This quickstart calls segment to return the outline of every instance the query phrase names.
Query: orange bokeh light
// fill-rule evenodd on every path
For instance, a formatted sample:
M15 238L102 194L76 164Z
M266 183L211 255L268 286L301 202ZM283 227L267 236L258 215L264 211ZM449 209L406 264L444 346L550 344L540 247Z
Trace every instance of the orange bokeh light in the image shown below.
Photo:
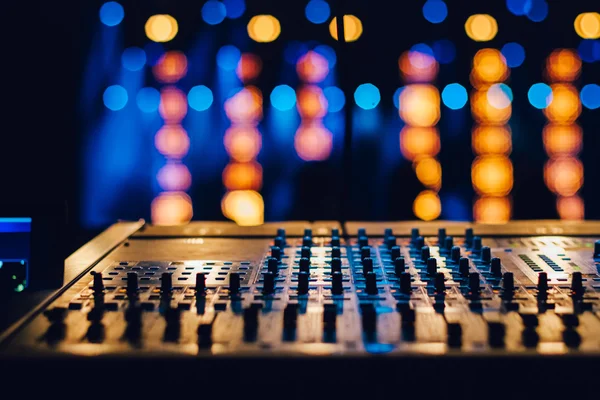
M554 50L547 59L546 66L546 72L549 79L555 82L571 82L578 78L581 71L582 62L576 51L571 49Z
M558 197L557 202L557 210L560 218L564 220L570 220L575 221L584 220L585 214L584 200L581 197L576 195L577 196L565 197Z
M159 112L161 116L166 123L177 124L181 122L187 113L188 107L187 96L180 90L174 87L170 86L163 89L162 88L159 108Z
M224 144L227 152L233 160L240 162L248 162L256 158L262 147L262 138L260 133L254 126L248 125L243 126L232 126L225 132L224 139Z
M193 218L193 208L191 199L185 192L166 192L160 194L152 201L151 208L151 217L153 225L165 225L169 226L180 225L187 223Z
M183 164L174 162L170 162L163 166L157 173L157 180L161 189L169 191L185 191L190 188L192 181L191 173L187 167Z
M509 77L510 71L507 65L504 57L500 51L496 49L487 48L478 51L474 57L473 62L473 67L471 75L471 79L473 86L480 87L483 85L505 81Z
M159 82L166 83L174 83L178 81L186 75L188 66L187 58L184 53L177 51L169 51L162 55L162 56L153 68L154 75Z
M512 150L512 144L511 131L508 126L483 125L475 127L472 133L472 146L473 152L477 155L486 155L490 154L509 155Z
M313 123L311 124L302 124L296 132L294 143L297 154L303 161L322 161L327 159L331 155L333 140L332 133L328 130L320 123Z
M323 93L322 89L317 86L312 85L308 85L301 88L297 91L297 108L301 117L304 119L312 119L324 117L327 111L328 105L327 101Z
M474 90L471 95L471 110L474 118L479 124L498 125L503 125L508 122L512 114L512 105L509 104L508 107L502 108L496 108L489 103L487 94L487 90Z
M419 127L430 127L436 125L440 118L440 95L438 90L434 85L420 84L408 85L401 92L399 100L399 113L401 118L409 125Z
M398 62L400 70L404 79L409 83L416 82L431 82L437 75L439 70L439 66L435 58L430 55L414 51L407 51L400 56Z
M262 197L258 192L250 190L235 190L226 193L221 202L221 208L224 216L234 221L241 226L256 226L264 223L264 202Z
M225 102L225 111L227 116L232 122L236 123L257 124L262 118L262 95L258 89L254 87L247 87L238 92Z
M441 187L442 177L442 170L441 165L435 158L429 157L424 157L417 160L414 167L417 178L421 183L427 187L437 190Z
M324 80L329 72L329 62L320 54L313 51L309 51L298 60L296 68L299 77L302 80L309 83L318 83Z
M229 190L260 190L262 186L263 169L257 162L253 161L252 162L236 163L238 162L229 163L224 170L222 176L225 187Z
M243 53L239 61L236 69L236 73L238 77L241 81L245 83L256 78L262 70L262 62L259 56L251 53Z
M433 157L439 153L440 149L440 141L439 134L436 128L429 128L406 126L400 131L400 148L403 155L406 159L412 161L420 157L426 156Z
M492 155L487 156L481 156L476 158L473 163L471 171L473 185L478 194L491 196L506 196L511 190L513 186L513 167L511 162L506 156Z
M512 212L512 207L510 199L507 197L483 197L478 199L477 199L474 205L473 212L475 221L488 224L500 224L508 222L510 220Z
M172 158L183 158L189 152L190 141L187 133L181 125L164 125L157 133L155 137L155 146L162 155Z
M544 168L544 179L547 187L553 192L559 195L568 197L576 194L583 185L584 177L584 168L582 163L579 159L572 157L559 157L561 158L550 159L546 164Z
M417 218L426 221L430 221L438 218L441 213L441 202L439 197L437 193L433 191L429 190L425 190L417 195L413 203L413 212Z
M578 154L582 149L582 130L580 126L575 124L568 125L552 124L544 126L543 135L544 146L548 156L573 156Z
M575 87L569 84L555 84L551 85L553 97L552 102L544 109L544 113L550 122L562 124L569 124L575 121L581 113L582 107L578 92Z

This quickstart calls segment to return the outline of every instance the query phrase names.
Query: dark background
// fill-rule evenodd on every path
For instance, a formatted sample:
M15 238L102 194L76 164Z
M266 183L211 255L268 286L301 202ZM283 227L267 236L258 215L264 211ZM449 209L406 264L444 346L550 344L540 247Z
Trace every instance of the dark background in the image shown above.
M482 47L501 47L505 42L518 41L528 52L525 64L512 72L510 84L515 94L511 124L513 128L513 161L515 174L513 218L517 219L534 218L556 218L555 197L543 184L543 166L547 158L540 138L545 116L528 104L526 94L530 84L543 81L542 71L544 60L555 47L578 47L580 40L573 30L573 21L580 12L597 9L593 0L549 1L550 14L543 23L535 23L509 13L503 0L446 2L450 11L447 21L436 26L426 22L421 13L422 1L356 1L347 1L347 12L361 17L365 31L361 39L350 46L346 65L350 88L368 81L381 90L383 116L376 133L355 136L350 219L413 219L411 205L417 193L422 190L408 161L401 159L398 144L399 120L391 102L392 94L401 84L397 64L398 55L414 44L445 38L452 40L457 48L456 62L442 67L436 84L439 88L456 81L468 88L471 57ZM26 1L3 4L5 19L1 25L3 42L2 117L3 124L0 136L0 171L2 196L17 200L52 201L67 199L77 244L84 243L103 226L85 226L81 223L82 147L86 133L81 127L88 124L78 112L83 69L92 39L99 25L98 10L103 1ZM265 66L258 85L266 95L278 83L276 71L282 63L284 47L290 40L316 40L334 47L335 43L323 26L310 24L304 16L305 1L270 1L247 0L247 9L238 26L223 24L211 28L218 47L229 42L231 29L244 29L249 17L258 13L271 13L279 19L284 29L280 38L272 44L261 45L252 43L242 50L255 52L261 56ZM295 172L290 210L283 219L330 219L339 217L341 154L339 145L328 162L306 163ZM127 17L124 35L125 47L145 44L143 25L148 16L158 12L170 13L177 18L180 28L179 35L165 47L186 50L199 30L207 29L200 16L202 2L121 0ZM458 193L470 202L474 195L470 181L470 168L473 158L470 145L470 112L465 108L464 134L454 135L443 121L453 112L442 106L441 136L442 150L439 156L443 169L442 202L446 193ZM584 110L578 121L584 129L584 150L580 156L584 163L586 183L581 193L586 203L586 219L600 219L598 183L599 111ZM220 173L192 187L190 193L195 203L195 219L222 219L219 203L224 192ZM465 35L463 25L469 15L482 12L496 16L501 30L494 40L485 44L475 43ZM127 207L114 209L114 218L149 218L149 199L146 193L131 192L138 195L127 196ZM270 178L285 160L267 154L276 153L265 139L260 161L264 169L264 197L269 198ZM578 85L600 82L600 63L585 64ZM396 145L397 161L390 163L385 150ZM271 218L267 202L266 219Z

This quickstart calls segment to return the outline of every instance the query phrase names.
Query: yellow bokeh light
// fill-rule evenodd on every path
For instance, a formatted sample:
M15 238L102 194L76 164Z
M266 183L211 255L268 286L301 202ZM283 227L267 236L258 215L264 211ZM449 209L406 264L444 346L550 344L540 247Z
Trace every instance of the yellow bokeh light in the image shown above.
M480 124L497 125L503 125L507 123L512 114L512 105L501 109L492 106L488 100L487 91L481 90L475 90L471 96L471 111L475 120Z
M164 125L157 133L155 137L155 146L162 155L172 158L183 158L188 152L190 144L189 136L182 126L177 124L173 125Z
M439 134L436 128L432 128L405 126L400 133L400 148L403 155L406 159L412 161L420 157L434 157L440 152L440 141Z
M492 40L498 34L498 25L496 19L487 14L475 14L468 18L465 24L465 30L468 36L474 41L483 42Z
M431 157L426 157L418 160L415 164L415 170L417 178L421 183L427 187L438 190L441 186L442 178L442 171L441 164L435 159Z
M254 162L235 163L229 163L224 170L222 175L224 186L229 190L261 190L262 185L263 170L259 163L252 161Z
M482 125L475 128L472 134L472 146L473 150L476 155L486 155L490 154L509 155L512 149L511 129L507 126Z
M512 207L510 199L506 197L484 197L476 200L473 211L475 221L488 224L500 224L508 222L510 220L512 211L511 212Z
M150 17L145 24L145 33L150 40L161 43L170 41L175 38L178 32L178 24L175 18L167 14L158 14Z
M478 194L492 196L506 196L511 190L513 186L513 167L511 162L506 156L492 155L477 157L472 166L471 172L473 185Z
M187 97L180 89L170 86L163 89L160 94L159 113L165 122L173 124L177 124L180 123L187 113L188 107Z
M557 210L560 218L564 220L569 220L576 221L583 220L585 216L585 211L584 202L581 197L576 195L577 196L565 197L558 197L557 202Z
M305 161L322 161L328 159L332 150L333 140L332 133L328 130L320 123L315 122L311 124L305 124L301 125L296 133L294 140L294 145L297 153L300 158Z
M554 50L547 59L546 66L546 74L551 81L558 82L571 82L578 78L581 72L582 62L576 51L571 49Z
M417 218L426 221L430 221L438 218L441 213L441 202L439 197L436 192L429 190L425 190L418 195L413 203L413 212Z
M473 86L478 87L484 86L493 83L504 81L508 78L510 71L506 63L506 59L499 50L487 48L478 51L473 59L473 66L471 79Z
M440 97L438 89L435 86L426 84L416 84L406 86L400 95L399 102L399 113L404 122L412 126L423 127L430 127L436 125L440 118Z
M581 127L575 124L568 125L554 124L550 124L544 127L543 134L544 147L549 156L573 156L578 154L582 148L582 135L583 135Z
M431 82L437 75L439 70L439 66L435 58L428 54L413 51L411 52L405 52L400 56L398 61L399 67L404 79L408 82Z
M316 119L324 117L327 112L328 104L325 95L320 87L313 85L308 85L301 88L297 91L297 108L300 115L303 119Z
M353 15L344 15L343 21L344 23L344 37L346 42L353 42L359 39L363 32L363 28L361 20L357 17ZM337 25L337 19L335 16L329 24L329 30L332 37L336 40L338 40Z
M583 185L584 175L584 168L582 163L579 159L572 157L562 157L549 160L546 164L544 170L544 179L547 187L553 192L562 196L572 196L576 194Z
M151 207L151 217L153 225L164 225L171 226L184 224L190 221L193 216L193 210L191 198L185 192L165 192L156 197L152 202Z
M299 77L302 80L309 83L318 83L324 80L329 72L329 62L320 54L313 51L309 51L298 60L296 68Z
M185 76L187 72L188 63L185 54L179 51L170 51L163 54L153 69L153 73L157 80L163 83L175 83Z
M281 26L278 19L271 15L256 15L248 22L247 30L250 38L257 42L264 43L271 42L277 39L281 32Z
M262 197L258 192L250 190L236 190L226 193L221 202L221 208L224 216L234 221L241 226L256 226L264 223L264 202Z
M562 124L569 124L575 121L581 113L582 107L578 91L575 87L569 84L551 84L553 98L551 103L544 109L544 113L550 122Z
M575 20L574 25L577 34L581 37L585 39L596 39L600 38L600 13L596 12L586 12L578 15Z
M233 126L226 130L224 137L224 144L227 152L232 159L239 162L248 162L256 158L262 147L262 138L260 132L253 126L250 125L246 126Z

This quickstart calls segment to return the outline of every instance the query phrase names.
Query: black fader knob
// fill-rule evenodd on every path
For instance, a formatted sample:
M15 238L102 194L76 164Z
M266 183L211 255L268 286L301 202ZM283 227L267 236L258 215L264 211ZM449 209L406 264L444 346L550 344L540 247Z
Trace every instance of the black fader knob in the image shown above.
M127 288L126 290L129 297L131 297L136 296L139 288L138 285L138 274L135 272L128 272L127 275Z
M336 247L338 246L332 248L331 255L332 258L341 258L341 251L340 247Z
M363 246L361 249L361 260L365 260L363 259L368 258L371 256L371 248L367 246Z
M198 347L203 349L207 349L211 347L213 343L212 339L213 323L203 323L198 326L197 332L198 336Z
M438 293L444 293L446 289L445 284L445 278L444 273L440 272L436 274L435 279L435 291Z
M300 272L298 275L298 294L300 295L304 295L308 294L309 290L309 280L310 276L309 273L305 272Z
M277 261L281 261L282 256L282 252L281 248L277 246L273 246L271 249L271 257L277 260Z
M600 240L597 240L594 245L594 252L593 257L597 259L598 258L600 258Z
M263 294L273 294L275 290L275 276L272 272L268 272L264 274L263 290Z
M305 228L304 231L303 237L304 235L304 237L308 237L312 238L313 234L312 229L308 228Z
M434 276L437 272L437 259L432 257L431 257L427 260L427 274L430 276Z
M357 236L360 237L367 237L366 229L364 228L359 228L357 232Z
M203 295L205 294L206 288L206 274L204 273L197 273L196 276L196 283L195 288L196 290L196 294Z
M397 240L395 236L390 236L385 239L385 243L388 249L390 249L397 245Z
M445 228L439 228L438 231L438 246L441 247L444 245L446 237L447 237L446 230Z
M276 230L278 231L277 232L276 236L281 238L285 247L286 243L286 233L285 229L281 228L280 228Z
M419 229L417 228L412 228L411 231L411 243L416 244L417 239L420 237Z
M427 262L427 261L430 257L430 250L428 246L425 246L421 248L421 261L423 262Z
M161 291L163 294L167 294L171 293L172 289L172 277L171 273L165 272L161 275Z
M331 264L331 272L333 273L337 272L341 272L342 268L342 262L340 258L333 258Z
M370 303L361 305L361 309L363 330L367 334L376 332L377 328L377 312L374 305Z
M375 295L378 294L378 290L377 286L376 275L374 272L368 272L366 275L366 290L367 294L371 295Z
M97 294L103 292L104 288L103 279L102 273L96 272L91 272L91 273L93 277L93 287L92 285L93 291Z
M274 242L274 247L279 247L280 249L284 247L285 245L282 237L275 237Z
M452 236L447 236L444 241L443 247L444 251L448 252L452 252L451 251L454 246L454 241Z
M267 262L267 267L268 271L274 274L274 275L278 275L279 266L277 265L279 264L277 259L274 257L270 257Z
M425 245L425 241L423 237L421 236L420 236L416 239L415 244L415 246L414 246L417 250L421 250Z
M514 291L514 276L512 272L505 272L503 276L503 288L505 292L510 292Z
M339 247L341 244L340 237L338 236L332 236L331 242L331 246L334 247Z
M466 247L471 247L473 243L474 236L474 232L472 228L467 228L465 231L465 243Z
M359 236L358 240L358 244L359 248L361 248L367 246L368 246L368 237L364 236Z
M480 288L480 278L479 273L475 272L469 274L469 289L474 293L479 292Z
M460 324L456 322L449 322L447 325L447 338L448 346L452 348L457 348L461 347L462 343L462 328Z
M236 272L233 272L229 274L229 294L233 296L239 294L240 290L240 274Z
M400 275L400 291L405 294L410 294L412 291L411 281L411 277L410 273L406 272L402 272Z
M328 332L332 332L336 330L337 310L337 304L323 304L323 323L324 331Z
M453 246L451 250L451 261L455 263L458 263L461 257L461 251L460 247L456 246Z
M309 273L310 271L310 265L311 263L309 258L304 257L300 259L299 264L299 271Z
M461 257L459 261L459 272L461 276L466 277L469 275L470 269L470 262L468 258L464 257Z
M294 303L288 303L284 310L283 317L284 329L295 329L297 324L298 308L299 308L298 304Z
M391 260L395 260L399 257L401 256L401 250L399 246L393 246L391 249Z
M475 236L474 238L473 236L472 247L473 252L480 252L482 247L482 241L481 237L477 236Z
M390 237L394 236L393 231L391 228L385 228L384 231L384 238L386 239Z
M505 343L505 339L506 329L504 324L500 322L488 322L488 342L491 348L500 348L504 347Z
M491 262L490 271L492 275L498 277L502 276L501 265L502 267L501 259L497 257L491 258Z
M394 271L397 276L399 276L404 272L406 268L405 259L402 257L398 257L394 259Z
M303 246L301 249L301 257L304 258L310 258L311 256L311 248L307 246Z
M340 295L343 294L343 277L341 272L334 272L332 275L332 294L336 295Z
M302 246L305 247L311 247L313 244L312 237L308 236L304 236L302 240Z
M483 246L481 250L481 262L487 264L491 262L491 251L490 247L486 246Z
M368 273L373 272L373 260L370 258L365 258L362 263L363 265L363 275L365 275L365 277Z
M571 289L574 294L580 294L583 290L583 280L582 273L580 272L573 272L571 277L572 281L571 285Z
M331 236L334 237L339 237L340 235L340 230L337 228L332 228L331 231Z
M538 283L537 287L538 291L538 294L543 295L545 295L548 289L548 278L547 273L543 272L542 272L538 274Z

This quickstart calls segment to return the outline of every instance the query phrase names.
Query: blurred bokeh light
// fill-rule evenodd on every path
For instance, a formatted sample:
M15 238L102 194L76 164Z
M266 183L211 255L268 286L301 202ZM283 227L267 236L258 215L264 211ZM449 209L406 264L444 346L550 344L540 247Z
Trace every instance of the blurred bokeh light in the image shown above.
M180 159L186 156L188 152L190 144L190 141L186 131L179 125L164 125L157 133L155 137L155 146L160 153L166 157L171 158Z
M399 112L401 117L406 123L415 127L429 127L437 124L440 118L440 96L436 86L425 84L415 84L406 86L404 90L400 93L399 108Z
M448 10L446 4L441 0L427 0L423 6L422 11L424 16L426 20L432 23L437 24L443 22L446 18L448 14Z
M484 197L477 199L474 205L473 212L475 220L480 223L491 224L500 224L508 222L510 220L512 212L512 207L510 199L507 197Z
M224 216L234 221L241 226L256 226L264 223L264 202L262 197L258 192L250 190L236 190L226 193L221 202L221 208Z
M254 161L248 162L236 162L230 163L225 167L222 178L224 186L229 190L254 190L259 191L262 187L262 183L263 171L261 165Z
M187 73L188 63L187 58L184 53L177 51L170 51L165 53L164 54L153 68L153 73L157 80L162 83L174 83L180 80Z
M585 216L585 210L584 203L583 199L579 196L575 195L576 196L564 197L557 197L557 210L560 218L564 220L569 220L574 221L583 220Z
M151 213L152 223L155 225L160 225L171 226L184 224L190 221L193 216L192 200L185 192L166 192L160 194L152 201L151 208Z
M158 14L150 17L145 24L145 28L146 36L152 41L161 43L164 42L168 42L175 38L179 29L176 19L167 14Z
M485 155L477 158L473 163L471 172L473 185L475 189L480 195L495 196L505 196L509 194L513 186L513 165L507 157L498 155Z
M109 109L113 111L117 111L124 108L128 102L128 95L126 89L119 85L110 86L104 91L103 98L104 105Z
M301 117L307 119L323 118L328 110L328 103L322 89L317 86L311 85L307 85L300 88L297 92L297 108Z
M505 125L477 125L474 129L472 135L472 145L474 153L480 155L486 155L495 154L508 156L511 153L512 147L511 131L509 126Z
M300 158L305 161L322 161L328 159L331 154L333 141L332 133L319 123L313 123L311 124L304 124L300 126L296 133L294 141L294 145L297 153Z
M192 181L191 173L185 165L178 162L168 162L157 172L157 180L161 189L168 191L185 191L190 188Z
M575 87L569 84L555 84L551 85L553 96L551 103L543 111L550 122L566 124L575 121L579 116L581 112L581 103L578 92Z
M329 5L326 1L322 0L310 0L307 4L305 8L305 14L307 19L311 22L315 24L321 24L325 22L329 19L330 15L330 9Z
M164 121L168 123L180 123L187 113L187 96L179 89L172 86L161 89L161 99L159 108L159 112Z
M247 27L247 32L251 39L257 42L262 43L272 42L278 38L281 32L281 26L278 19L271 15L257 15L250 20Z
M581 37L585 39L596 39L600 38L600 13L596 12L586 12L578 15L575 20L574 25L576 33Z
M359 39L363 32L363 28L361 20L357 17L353 15L344 15L343 19L344 25L344 37L346 42L353 42ZM329 24L329 30L332 37L336 40L338 40L337 25L337 19L335 16Z
M298 60L296 68L299 78L308 83L318 83L323 81L329 72L329 62L320 54L314 51L309 51Z
M356 103L359 107L363 109L368 110L375 108L379 103L381 99L380 93L378 88L374 85L370 83L366 83L358 86L354 94L354 98Z
M580 58L576 51L571 49L562 49L553 51L547 60L546 67L546 72L550 80L560 82L569 82L573 81L579 77L581 71L582 63Z
M115 26L121 23L125 15L123 7L118 2L110 1L102 5L99 12L99 18L103 24L110 27Z
M232 159L239 162L249 162L256 158L262 147L262 138L260 133L254 126L232 126L225 131L224 144L227 152Z
M475 14L468 18L465 24L465 30L468 36L475 41L482 42L489 41L495 38L498 32L498 25L496 19L487 14Z
M430 127L421 127L405 126L400 133L400 146L402 154L407 160L413 161L422 156L428 156L432 157L437 155L440 150L440 141L439 134L436 128Z
M581 127L575 124L566 125L560 124L549 124L544 127L543 136L544 148L549 156L575 156L581 151L583 142L582 140L583 134Z
M574 157L561 157L550 159L546 164L544 170L544 177L546 185L552 192L562 196L572 196L576 194L583 185L584 170L583 165L580 160Z
M420 219L426 221L430 221L438 218L441 213L441 202L439 197L437 193L433 191L429 190L425 190L418 194L416 198L413 203L413 211L416 216Z

